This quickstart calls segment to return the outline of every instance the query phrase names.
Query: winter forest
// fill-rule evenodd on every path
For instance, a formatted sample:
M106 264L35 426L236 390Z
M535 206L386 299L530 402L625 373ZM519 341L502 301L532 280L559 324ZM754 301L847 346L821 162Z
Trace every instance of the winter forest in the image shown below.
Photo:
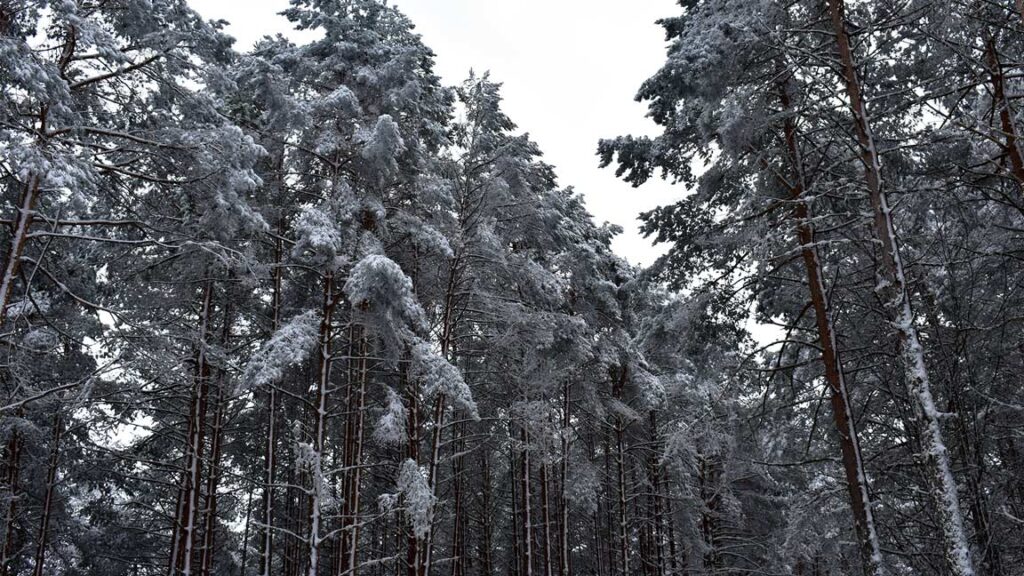
M1024 576L1024 134L1024 0L683 0L660 23L667 51L658 71L635 91L659 129L649 135L613 134L593 145L593 163L636 187L660 178L675 184L675 202L639 215L642 231L665 252L651 267L634 266L610 248L621 227L594 222L579 192L560 182L536 143L503 110L501 79L479 70L454 87L444 84L414 23L386 0L291 0L285 15L294 28L316 34L308 43L268 35L251 49L235 46L221 22L203 19L183 0L0 0L0 576L747 576Z

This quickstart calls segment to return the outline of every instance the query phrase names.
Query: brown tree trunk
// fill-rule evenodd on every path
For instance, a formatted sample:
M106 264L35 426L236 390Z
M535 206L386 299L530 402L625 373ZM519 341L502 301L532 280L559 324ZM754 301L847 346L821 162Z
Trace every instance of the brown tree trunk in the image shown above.
M452 471L454 516L452 524L452 576L466 576L467 558L467 552L465 528L466 514L464 466L465 434L465 424L461 422L454 426L453 451L455 455L452 462Z
M510 530L512 535L513 560L509 566L511 573L515 576L523 576L523 569L521 537L521 517L519 505L520 495L517 487L519 482L516 472L517 466L514 449L510 446L508 455L509 467L509 481L511 497L512 519L510 526Z
M349 404L349 420L351 424L346 435L351 435L351 440L346 439L345 470L343 518L343 530L341 536L342 561L340 565L339 575L357 576L358 568L359 526L362 462L364 442L366 390L368 378L368 367L367 360L368 350L367 341L359 328L353 330L356 365L351 378L352 398Z
M199 320L199 338L195 360L195 374L188 426L184 469L180 484L177 511L173 528L169 574L190 576L192 572L193 551L196 545L198 512L202 471L202 456L204 449L205 423L207 411L209 382L209 367L207 357L207 346L213 297L213 281L208 279L204 287Z
M446 360L452 361L453 340L455 329L455 292L458 282L461 264L461 254L456 254L450 266L447 282L440 340L441 354ZM430 458L428 465L428 481L435 499L438 495L438 467L440 463L440 451L446 405L446 399L443 392L438 392L438 396L435 402L433 421L433 428ZM434 530L432 528L427 534L421 553L421 571L419 576L429 576L433 561Z
M60 447L62 436L62 421L59 406L54 415L53 425L53 441L47 471L46 488L42 511L33 572L33 576L44 576L45 557L48 546L48 536L52 515L55 495L57 471L59 463Z
M270 576L271 569L274 537L273 530L274 500L274 487L276 467L275 457L277 424L277 398L275 384L269 383L267 393L267 438L264 459L264 485L261 496L261 510L262 524L260 540L260 559L259 572L260 576ZM283 294L283 250L284 218L278 224L279 235L275 240L275 261L272 286L271 334L276 332L280 326L282 298Z
M408 402L407 425L407 457L418 465L420 461L420 416L419 389L418 382L407 378L403 371L403 379L406 385ZM410 529L407 536L407 553L406 558L407 576L420 576L420 569L422 542Z
M886 572L875 526L867 474L865 470L848 389L840 358L837 338L830 309L820 260L805 187L806 180L796 124L792 115L793 107L786 82L780 85L779 97L785 114L784 133L794 182L788 183L791 199L794 203L792 215L796 225L796 234L804 263L812 305L815 313L819 344L821 348L826 381L829 386L833 419L839 442L850 504L862 562L868 574L880 576Z
M10 566L11 558L14 553L17 515L17 503L19 496L20 463L23 444L17 429L13 428L11 432L11 436L5 449L5 481L8 492L7 496L9 500L6 507L4 522L4 540L0 552L0 576L8 576L10 572ZM23 408L18 410L16 417L21 418L24 414Z
M312 438L309 470L311 483L308 511L309 532L307 542L308 561L307 559L308 576L318 576L320 564L320 545L323 537L321 533L322 523L322 508L325 498L326 481L323 477L323 466L322 459L327 421L327 398L330 382L332 358L333 316L337 301L334 292L334 274L330 272L325 276L318 351L318 377L314 404Z
M905 274L887 195L883 188L880 157L875 142L852 51L845 16L844 0L827 0L836 41L846 90L854 120L854 127L861 152L865 179L874 215L874 230L881 247L882 272L890 287L882 292L894 314L894 323L897 328L908 390L924 446L925 471L930 478L936 510L944 536L947 561L954 576L973 576L974 571L960 508L958 492L943 439L940 416L933 397L924 355L906 282Z
M10 245L4 264L3 275L0 279L0 326L5 323L15 280L18 275L25 246L27 242L34 215L34 209L37 202L40 190L40 180L34 173L29 176L23 188L18 204L18 210L14 220Z
M619 558L622 575L630 575L629 529L628 524L627 505L628 501L625 465L625 449L624 438L625 424L620 416L615 416L614 428L616 447L615 461L617 474ZM619 378L614 386L613 395L620 400L629 374L626 368L622 366Z
M481 453L482 467L482 481L483 485L482 494L481 534L482 538L481 569L482 576L494 576L493 551L493 505L490 451L484 449Z
M260 540L261 547L259 572L260 576L270 576L272 562L273 538L274 485L276 464L275 455L276 433L276 420L277 404L276 391L272 385L267 394L267 423L268 427L264 463L264 486L261 497L262 525Z
M571 408L571 383L567 378L563 385L563 396L561 450L559 468L559 497L558 501L559 509L559 569L558 576L571 576L571 559L569 543L569 514L567 490L570 450Z
M1024 161L1018 140L1017 132L1009 100L1006 94L1005 77L994 37L990 36L985 41L985 55L993 93L993 104L999 118L1002 137L1004 141L1003 148L1005 154L1009 159L1011 174L1020 188L1024 189Z
M661 442L658 431L656 411L652 409L649 413L649 419L651 434L651 440L653 444L652 454L649 461L649 469L651 489L651 506L653 510L653 543L657 576L664 576L666 568L664 528L663 497L661 490L662 467L660 459L661 447Z
M531 470L529 437L525 425L521 427L520 438L523 446L520 477L521 487L522 518L523 534L522 567L521 576L533 576L533 531L531 509L531 498L530 482Z
M701 519L701 532L705 549L703 560L705 573L716 574L721 566L721 558L718 544L719 520L721 497L719 482L720 475L719 464L715 455L699 454L698 477L699 490L702 504Z
M543 526L543 543L542 558L544 565L544 576L552 576L552 555L551 520L549 498L549 476L548 471L549 465L546 460L542 458L540 465L541 507L541 511Z

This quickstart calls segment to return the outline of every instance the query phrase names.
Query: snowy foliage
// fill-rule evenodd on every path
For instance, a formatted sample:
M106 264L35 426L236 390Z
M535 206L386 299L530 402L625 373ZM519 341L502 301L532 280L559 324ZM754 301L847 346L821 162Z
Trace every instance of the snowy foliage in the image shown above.
M447 400L462 408L474 419L479 419L476 405L472 397L472 393L464 380L460 371L447 360L429 342L420 342L412 346L410 354L410 366L409 371L410 377L418 379L427 395L441 394Z
M407 441L406 425L407 411L400 396L394 389L388 388L387 393L385 409L377 423L374 432L374 438L383 445L390 446L399 446Z
M424 311L417 300L413 291L412 282L397 263L383 255L369 255L358 262L352 269L344 286L345 294L358 312L360 317L365 319L369 329L395 347L398 343L411 341L416 333L425 329Z
M306 312L295 317L283 324L248 362L243 375L243 382L248 386L262 386L280 381L287 369L300 366L309 356L317 344L320 319L313 312Z
M411 529L418 538L424 538L431 531L435 502L435 498L422 469L413 460L407 459L402 462L399 468L396 484Z

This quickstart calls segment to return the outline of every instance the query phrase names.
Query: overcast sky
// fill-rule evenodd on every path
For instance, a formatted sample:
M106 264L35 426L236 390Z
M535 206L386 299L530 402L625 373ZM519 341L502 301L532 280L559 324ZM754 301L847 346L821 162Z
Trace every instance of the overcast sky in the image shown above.
M599 222L609 221L621 225L626 231L615 243L616 251L634 263L649 264L660 252L637 233L637 216L640 212L671 201L684 192L658 181L636 190L616 179L612 169L599 170L595 154L597 139L626 134L653 134L657 129L644 117L645 107L632 100L639 86L664 60L663 32L654 20L679 12L675 0L403 0L392 2L411 18L427 44L437 55L437 71L446 83L456 85L468 75L468 70L490 71L493 79L504 83L505 108L510 117L542 147L547 162L555 166L562 186L572 185L586 197L588 208ZM188 0L203 16L231 21L228 32L238 39L237 49L244 50L265 34L284 33L299 42L286 20L276 14L288 6L287 0Z

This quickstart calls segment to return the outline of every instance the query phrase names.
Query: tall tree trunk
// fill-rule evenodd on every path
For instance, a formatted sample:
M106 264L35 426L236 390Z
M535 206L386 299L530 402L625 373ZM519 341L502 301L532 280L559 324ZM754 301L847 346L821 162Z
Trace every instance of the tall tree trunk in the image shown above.
M349 404L349 419L352 423L350 432L352 436L345 462L345 498L342 539L342 570L338 575L357 576L359 539L359 526L362 462L364 443L366 390L368 377L368 369L367 356L369 352L366 339L361 329L356 328L353 332L355 339L356 367L352 374L353 402Z
M260 576L270 576L272 564L273 544L274 488L276 465L275 457L277 424L277 391L274 383L269 383L267 393L267 432L263 474L264 484L261 496L261 510L262 524L260 540L260 559L259 572ZM280 326L283 291L283 249L284 219L280 218L278 226L279 233L275 241L275 262L272 286L271 334L275 333Z
M456 312L455 307L455 293L461 268L461 254L456 254L450 266L447 280L442 321L442 330L440 338L441 355L448 361L452 361L453 342ZM434 409L430 459L428 465L428 478L432 493L436 501L438 494L438 469L440 462L440 452L446 406L446 399L443 392L438 392ZM432 564L434 535L435 531L431 529L427 534L422 550L421 572L419 576L429 576Z
M18 203L18 207L13 226L9 249L5 259L3 275L0 279L0 326L6 323L8 307L11 299L14 283L18 275L25 246L27 242L34 216L34 211L40 192L40 178L31 172L23 188Z
M542 555L544 576L552 576L552 554L551 519L549 497L550 488L548 471L549 467L547 460L542 457L540 465L541 511L543 526L543 546Z
M260 559L259 572L260 576L270 576L272 563L273 537L274 489L276 462L275 456L277 399L275 389L272 384L267 394L267 422L268 426L264 462L264 486L261 497L262 525L260 535Z
M483 490L482 488L481 541L482 550L481 557L481 576L494 576L494 565L493 556L494 552L493 541L493 533L494 527L493 518L492 476L491 467L491 452L487 450L481 450Z
M806 197L806 179L787 78L780 86L779 98L786 115L784 122L784 132L793 179L788 185L791 199L794 203L792 215L796 225L796 234L805 268L812 305L815 313L819 344L821 348L826 382L830 392L833 419L839 442L850 504L861 558L867 574L882 576L886 571L874 519L867 472L864 467L853 410L840 357L837 335L834 326L810 212L809 201Z
M403 369L402 375L407 391L408 402L407 423L407 458L419 465L420 461L420 414L419 389L418 382L413 379L409 379ZM407 576L420 576L420 570L422 542L413 531L409 530L407 538L407 553L406 558Z
M318 377L314 405L312 439L309 465L311 485L308 519L309 531L307 542L308 560L307 559L308 576L319 576L322 517L322 508L325 498L326 480L323 476L322 454L323 454L327 420L327 397L330 380L332 357L332 323L336 300L334 292L334 272L328 272L325 278L318 351Z
M662 467L660 459L661 448L661 442L658 431L656 411L651 409L649 416L651 439L653 445L652 454L649 461L649 469L651 489L650 501L653 512L653 543L657 576L664 576L666 568L665 556L664 521L663 506L661 489Z
M514 450L510 445L508 456L509 483L511 496L512 519L510 525L512 536L512 560L509 564L510 572L515 576L523 576L523 571L521 535L521 517L519 505L520 495L517 487L519 482L517 475L517 463ZM510 431L510 440L513 438Z
M943 337L943 328L937 303L932 292L925 285L919 290L923 296L925 308L925 317L937 343L940 356L949 360L953 364L948 370L949 412L956 415L956 428L958 455L966 469L966 487L975 540L981 551L980 573L991 576L1002 576L1004 569L1000 551L991 532L989 500L982 484L986 466L983 447L974 426L982 418L976 406L966 406L962 387L956 376L960 355L949 347ZM967 390L978 389L968 368Z
M531 509L531 500L530 479L531 473L529 436L524 423L520 431L520 437L523 447L522 452L520 480L521 484L521 494L522 512L521 517L523 529L522 576L533 576L533 531Z
M675 528L674 516L672 502L671 487L666 480L663 480L663 487L665 495L666 521L669 561L669 573L673 576L680 573L680 567L686 567L686 558L678 556Z
M721 567L721 556L719 548L719 520L721 497L719 482L719 464L717 455L710 455L701 453L699 457L698 480L702 508L701 513L701 531L704 547L703 563L705 572L711 574L717 574Z
M207 341L209 334L214 289L212 280L207 279L204 286L199 321L199 338L195 360L195 373L187 433L185 465L180 484L177 511L172 536L172 545L169 572L172 576L179 574L190 576L193 569L192 565L197 534L197 526L202 470L202 457L204 449L205 423L207 410L209 386L209 368L207 354Z
M1010 165L1010 172L1020 188L1024 189L1024 163L1011 107L1006 93L1005 78L994 36L990 35L985 39L985 57L991 84L994 109L999 118L1004 153L1008 157Z
M46 486L42 512L33 572L33 576L44 576L44 570L49 532L53 510L56 486L57 474L62 436L62 420L59 406L55 412L52 427L53 437L50 456L47 469Z
M559 489L560 493L558 502L560 519L559 526L559 571L558 576L571 576L571 556L569 544L569 513L567 489L569 462L571 419L571 383L567 377L563 385L563 398L561 446L559 469Z
M17 513L17 503L19 496L20 463L23 446L23 442L17 428L12 428L10 438L5 449L5 481L8 492L7 496L8 500L4 517L4 540L0 552L0 576L8 576L10 572L10 563L14 552L15 544ZM16 414L16 418L22 418L25 410L21 407Z
M452 469L454 517L452 524L452 576L466 576L467 556L466 536L465 532L466 512L464 467L465 433L465 422L460 422L453 427L453 450Z
M227 374L225 368L218 370L217 393L210 451L204 509L203 543L200 570L201 576L210 576L213 564L217 513L217 495L221 474L221 462L224 420L227 400L225 394L227 383ZM233 322L232 307L230 303L224 305L223 325L221 330L220 345L223 350L228 348Z
M933 398L922 346L916 326L888 198L883 188L880 157L873 137L866 103L863 98L861 86L853 56L845 18L843 0L828 0L846 90L854 120L854 126L861 151L866 181L874 215L875 236L880 243L884 277L889 282L888 299L895 316L894 322L898 332L909 395L921 430L926 470L930 477L935 504L944 536L946 557L953 574L957 576L973 576L974 571L960 508L958 493L943 438L939 411Z
M614 428L616 447L615 460L617 476L618 504L618 523L619 557L621 572L624 576L630 575L630 567L629 532L627 507L628 501L625 465L625 445L624 440L625 424L621 416L615 415ZM618 378L613 387L613 396L620 400L628 377L628 371L626 367L622 367Z
M200 576L210 576L213 564L217 513L217 492L219 488L223 425L225 409L224 388L225 384L222 379L218 386L214 419L211 432L212 436L207 476L207 482L204 507L203 534L203 542L200 569Z

